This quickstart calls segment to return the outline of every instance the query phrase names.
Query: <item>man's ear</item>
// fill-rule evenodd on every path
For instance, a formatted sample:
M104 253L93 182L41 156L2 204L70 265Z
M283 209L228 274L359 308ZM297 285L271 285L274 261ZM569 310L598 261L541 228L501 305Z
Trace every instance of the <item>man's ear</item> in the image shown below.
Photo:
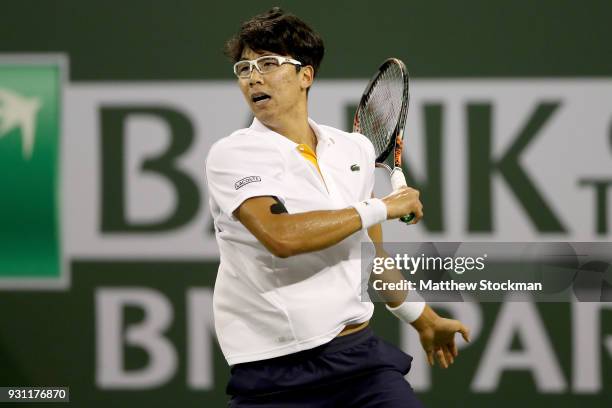
M300 70L300 77L302 88L305 89L309 88L312 84L314 80L314 69L312 66L308 65L303 67Z

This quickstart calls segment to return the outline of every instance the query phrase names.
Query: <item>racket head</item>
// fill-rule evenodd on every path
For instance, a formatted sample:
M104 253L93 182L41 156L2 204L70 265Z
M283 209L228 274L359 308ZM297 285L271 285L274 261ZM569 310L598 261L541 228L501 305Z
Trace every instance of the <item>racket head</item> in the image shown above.
M395 167L401 166L401 157L403 145L403 133L409 105L409 75L404 63L396 58L389 58L383 62L366 87L356 111L353 123L353 131L365 135L372 143L375 149L377 166L386 168L390 171Z

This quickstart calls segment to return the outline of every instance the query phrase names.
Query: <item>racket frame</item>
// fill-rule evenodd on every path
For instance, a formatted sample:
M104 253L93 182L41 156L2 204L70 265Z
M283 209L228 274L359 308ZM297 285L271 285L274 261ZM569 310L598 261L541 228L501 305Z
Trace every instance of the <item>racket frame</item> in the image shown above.
M363 93L354 117L353 126L353 132L360 132L359 115L361 109L365 106L369 99L372 89L384 72L390 65L394 64L398 66L402 75L403 85L402 104L397 123L393 132L393 137L389 138L389 142L386 148L376 157L375 166L384 168L389 172L393 189L396 190L407 185L401 164L403 151L403 138L410 99L409 86L409 74L403 61L397 58L390 58L384 61L370 80ZM411 223L416 214L412 213L401 217L399 220L407 224ZM387 159L393 151L393 168L387 164Z
M402 104L396 126L393 132L394 136L390 140L386 148L380 153L376 159L376 166L387 169L390 174L398 168L401 170L401 164L403 148L403 137L409 105L410 96L409 89L409 75L405 65L399 58L390 58L384 61L370 80L363 93L354 117L353 126L353 131L360 133L359 116L359 112L365 105L369 99L371 91L387 67L393 64L399 66L402 75L403 85ZM386 163L387 159L393 151L393 168Z

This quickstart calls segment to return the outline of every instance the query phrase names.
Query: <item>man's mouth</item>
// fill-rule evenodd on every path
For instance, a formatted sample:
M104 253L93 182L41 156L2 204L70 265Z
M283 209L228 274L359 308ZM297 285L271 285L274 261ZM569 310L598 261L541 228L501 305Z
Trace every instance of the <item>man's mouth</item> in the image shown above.
M251 95L251 99L253 103L257 104L267 100L271 98L270 96L264 93L256 93Z

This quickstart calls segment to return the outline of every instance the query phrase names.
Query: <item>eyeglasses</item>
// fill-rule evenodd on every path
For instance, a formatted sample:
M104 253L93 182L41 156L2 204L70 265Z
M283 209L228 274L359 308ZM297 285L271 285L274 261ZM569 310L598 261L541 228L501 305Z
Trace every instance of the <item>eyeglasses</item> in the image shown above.
M298 66L303 65L298 61L288 57L278 56L263 56L253 60L243 60L236 63L233 68L235 75L240 78L249 78L253 68L256 68L260 74L263 74L271 72L279 68L282 64L289 63Z

